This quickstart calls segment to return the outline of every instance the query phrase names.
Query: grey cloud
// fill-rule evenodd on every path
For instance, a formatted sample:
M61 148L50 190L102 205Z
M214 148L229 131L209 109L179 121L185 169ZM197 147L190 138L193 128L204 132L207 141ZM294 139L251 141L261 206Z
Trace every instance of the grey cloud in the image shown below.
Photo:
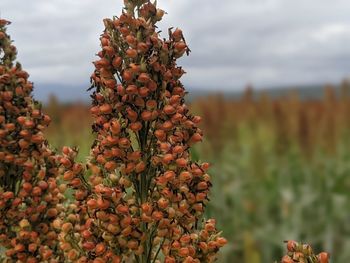
M188 74L184 78L184 84L191 88L218 89L240 89L247 83L252 83L258 87L329 82L337 82L348 75L350 52L350 18L348 14L350 4L348 0L224 0L219 1L205 0L158 0L159 5L169 13L159 26L166 35L168 27L181 27L192 50L191 55L180 60L179 64L183 65ZM92 69L91 61L95 59L94 55L99 48L98 37L103 28L102 18L120 14L122 0L106 0L102 1L92 0L38 0L32 1L2 0L0 4L1 15L13 21L9 30L19 50L19 58L31 75L31 79L37 84L38 93L46 94L50 85L54 86L87 87Z

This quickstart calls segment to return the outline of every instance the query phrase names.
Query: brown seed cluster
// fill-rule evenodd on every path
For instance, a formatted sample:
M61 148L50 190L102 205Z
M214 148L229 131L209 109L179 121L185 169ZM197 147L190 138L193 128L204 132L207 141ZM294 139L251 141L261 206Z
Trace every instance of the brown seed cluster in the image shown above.
M203 221L203 214L211 185L207 163L198 163L191 160L190 147L202 139L202 132L197 126L201 117L191 115L184 102L185 90L180 80L185 71L176 64L176 60L190 51L180 29L170 30L168 39L162 39L155 24L162 19L164 12L149 1L124 0L125 7L120 17L104 20L105 29L100 39L102 49L98 54L99 59L94 62L95 70L91 78L93 93L93 104L91 110L94 120L93 128L96 136L86 168L81 164L74 162L76 150L65 148L61 163L66 169L63 177L74 191L76 202L68 207L66 218L56 219L57 227L62 229L60 236L61 246L70 262L145 262L156 262L162 258L166 262L213 262L219 249L227 243L215 227L215 220Z
M40 104L31 97L33 86L28 80L28 73L24 71L19 63L15 62L16 56L16 49L6 32L6 26L10 23L0 18L0 245L5 248L5 262L60 262L60 254L57 250L57 234L52 225L52 221L62 210L60 203L63 197L57 184L56 177L58 173L58 167L57 156L48 147L42 132L50 121L50 118L42 113Z
M312 249L309 245L305 244L298 243L294 241L290 240L292 241L287 241L287 247L288 253L282 258L281 263L329 263L329 254L325 252L322 252L317 255L315 255Z

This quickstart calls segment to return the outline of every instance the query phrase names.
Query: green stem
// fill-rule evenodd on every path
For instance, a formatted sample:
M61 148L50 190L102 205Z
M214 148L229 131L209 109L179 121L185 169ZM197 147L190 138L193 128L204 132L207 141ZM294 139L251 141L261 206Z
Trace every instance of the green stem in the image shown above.
M163 246L165 239L162 240L164 241L160 244L158 249L152 262L152 263L156 263L154 262L156 261L159 254L162 246Z

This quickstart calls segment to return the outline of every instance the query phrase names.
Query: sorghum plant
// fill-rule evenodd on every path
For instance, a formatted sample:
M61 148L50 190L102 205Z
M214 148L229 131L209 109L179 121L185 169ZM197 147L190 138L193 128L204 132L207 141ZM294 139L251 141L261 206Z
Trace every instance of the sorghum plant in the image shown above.
M93 93L93 104L91 110L94 120L93 129L96 134L96 139L92 148L86 171L83 165L73 162L77 151L67 148L63 149L65 155L61 160L62 165L66 167L64 178L74 190L76 201L67 208L68 214L65 219L56 220L57 227L62 229L61 238L61 246L70 262L170 262L213 262L220 247L225 245L226 241L215 228L215 219L204 220L203 215L211 185L207 163L197 163L191 160L190 147L202 140L202 132L197 126L201 117L192 116L184 103L185 89L179 80L185 71L176 64L176 60L190 51L180 29L169 29L169 39L162 39L155 24L163 18L164 11L157 8L155 3L145 0L124 0L125 6L121 16L104 20L105 29L100 38L102 49L98 54L99 58L94 64L95 70L91 77Z
M43 135L43 131L50 121L50 118L42 113L40 104L32 98L31 94L33 87L32 83L28 81L28 73L24 71L19 63L15 62L16 56L16 49L6 32L6 27L10 22L0 19L0 26L0 244L5 250L5 257L2 262L62 262L58 250L57 234L52 227L52 221L61 211L60 202L63 196L58 189L56 178L58 171L58 164L56 155L48 147Z
M288 253L282 258L281 263L328 263L329 261L329 254L325 252L322 252L317 255L315 255L312 249L309 245L305 244L298 243L294 241L287 241L287 247Z

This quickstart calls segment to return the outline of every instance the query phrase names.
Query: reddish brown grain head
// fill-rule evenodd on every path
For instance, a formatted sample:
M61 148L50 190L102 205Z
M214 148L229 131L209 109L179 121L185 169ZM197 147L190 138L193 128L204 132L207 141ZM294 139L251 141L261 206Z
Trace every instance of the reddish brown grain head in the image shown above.
M62 243L82 244L87 248L79 251L78 260L92 262L128 261L153 262L162 254L166 262L213 262L220 248L226 244L226 239L222 238L216 229L214 220L202 221L202 215L207 204L211 184L207 172L208 164L197 163L191 159L190 147L202 140L203 133L197 126L201 118L191 115L185 103L185 88L180 80L185 71L177 63L177 59L190 52L181 29L169 30L166 40L160 34L156 23L162 19L165 12L149 1L125 0L123 13L118 17L104 20L105 29L100 38L101 48L97 59L94 63L95 69L91 76L92 100L91 112L94 119L93 130L96 135L87 166L87 173L91 175L87 178L84 171L72 174L70 166L74 166L74 158L65 153L66 172L65 177L67 182L79 196L79 200L68 210L77 220L71 223L75 226L61 235ZM72 242L73 233L76 239Z
M57 248L58 243L56 230L51 225L53 221L63 209L60 205L63 197L58 188L57 178L59 165L56 154L49 148L42 132L49 123L49 117L42 112L40 103L32 98L33 85L28 79L29 75L16 60L17 51L6 31L6 26L11 23L1 18L0 23L0 175L0 223L0 245L5 248L6 262L42 262L49 259L63 260L62 255Z

